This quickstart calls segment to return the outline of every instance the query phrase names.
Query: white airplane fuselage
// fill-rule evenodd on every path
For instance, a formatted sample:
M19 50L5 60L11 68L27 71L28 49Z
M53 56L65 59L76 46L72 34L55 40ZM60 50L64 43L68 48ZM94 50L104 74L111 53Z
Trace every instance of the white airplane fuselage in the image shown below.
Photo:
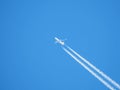
M64 42L56 37L55 38L56 42L62 45L64 45Z

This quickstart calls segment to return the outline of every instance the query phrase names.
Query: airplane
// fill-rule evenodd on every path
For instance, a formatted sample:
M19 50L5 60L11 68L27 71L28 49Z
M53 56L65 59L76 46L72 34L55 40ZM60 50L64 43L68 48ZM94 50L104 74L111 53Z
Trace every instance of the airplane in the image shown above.
M56 41L56 42L62 45L66 44L64 42L64 41L61 40L56 37L54 38Z

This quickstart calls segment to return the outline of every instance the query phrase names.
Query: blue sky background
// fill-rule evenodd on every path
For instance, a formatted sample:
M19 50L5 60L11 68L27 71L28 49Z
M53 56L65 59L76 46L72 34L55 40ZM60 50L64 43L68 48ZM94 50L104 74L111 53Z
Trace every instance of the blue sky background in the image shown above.
M120 83L120 22L120 0L102 0L98 1L94 0L1 0L0 3L0 64L0 90L107 90L107 88L87 71L62 50L60 46L54 43L54 37L56 36L62 39L68 39L64 42L80 54L87 59L101 70L103 71L113 79L119 83Z

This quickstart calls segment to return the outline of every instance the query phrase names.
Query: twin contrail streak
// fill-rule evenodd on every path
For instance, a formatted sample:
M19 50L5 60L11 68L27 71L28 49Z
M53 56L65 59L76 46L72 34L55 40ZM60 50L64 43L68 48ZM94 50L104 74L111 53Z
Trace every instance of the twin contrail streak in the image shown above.
M68 54L81 65L89 72L100 81L107 87L111 90L115 90L115 88L114 88L102 78L93 71L83 63L80 61L78 61L80 60L76 57L69 51L65 48L63 46L63 50Z
M79 54L72 49L64 43L65 42L59 39L60 38L55 37L54 40L55 38L56 42L60 44L65 52L68 54L76 61L81 65L89 72L96 78L101 82L108 88L111 90L115 90L116 88L120 90L120 85L116 82L113 80L108 76L96 67L87 60L84 58Z
M87 60L80 55L68 46L66 46L67 48L77 56L84 62L87 64L97 72L103 77L107 80L112 84L118 88L119 89L120 89L120 85L113 80L108 76L100 70L97 68Z

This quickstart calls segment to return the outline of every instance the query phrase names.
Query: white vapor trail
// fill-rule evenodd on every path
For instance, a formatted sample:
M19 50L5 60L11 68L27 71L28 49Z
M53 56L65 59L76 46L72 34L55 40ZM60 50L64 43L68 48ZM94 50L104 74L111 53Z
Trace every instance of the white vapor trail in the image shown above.
M113 80L108 76L96 67L84 58L72 49L68 46L66 46L69 50L79 57L81 60L87 64L97 72L103 77L107 80L112 84L118 88L119 89L120 89L120 85L116 82Z
M115 88L113 87L102 78L93 71L87 66L83 63L80 61L79 60L76 56L74 56L71 52L66 49L67 48L62 47L64 51L68 54L76 61L81 65L89 72L101 82L107 87L111 90L115 90Z

